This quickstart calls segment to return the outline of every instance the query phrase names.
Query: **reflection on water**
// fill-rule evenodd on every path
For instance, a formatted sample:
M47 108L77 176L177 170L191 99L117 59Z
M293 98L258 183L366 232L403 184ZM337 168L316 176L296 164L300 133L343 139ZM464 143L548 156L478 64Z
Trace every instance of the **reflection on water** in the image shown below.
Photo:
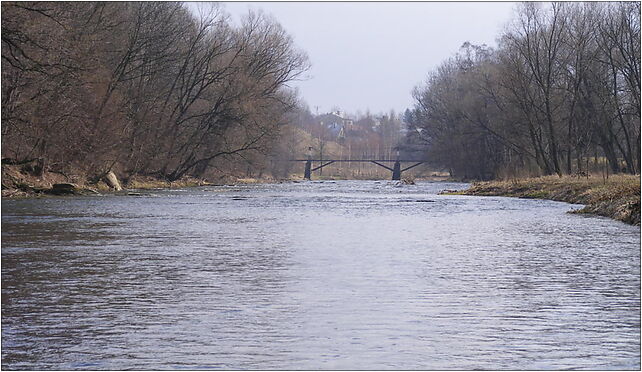
M640 369L640 229L604 218L566 214L574 206L549 201L436 195L439 190L466 186L429 182L400 187L390 182L341 181L160 191L141 197L117 196L2 201L2 365L3 369L410 369Z

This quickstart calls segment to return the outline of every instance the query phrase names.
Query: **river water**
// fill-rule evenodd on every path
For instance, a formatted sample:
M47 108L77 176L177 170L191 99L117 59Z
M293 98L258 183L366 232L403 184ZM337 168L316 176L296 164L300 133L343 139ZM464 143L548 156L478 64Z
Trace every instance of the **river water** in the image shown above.
M337 181L198 188L186 190L150 191L149 195L2 200L2 369L444 369L640 369L640 228L607 219L565 213L578 206L550 201L494 197L441 196L439 190L463 188L465 184L425 182L401 186L389 181Z

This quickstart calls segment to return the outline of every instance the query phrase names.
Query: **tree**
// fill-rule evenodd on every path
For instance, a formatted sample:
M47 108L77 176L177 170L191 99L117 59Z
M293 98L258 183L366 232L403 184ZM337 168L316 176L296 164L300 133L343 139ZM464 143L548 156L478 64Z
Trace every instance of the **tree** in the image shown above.
M580 171L589 152L601 152L614 172L625 171L636 174L640 169L640 116L639 97L640 51L639 4L630 3L554 4L547 6L526 2L518 7L516 20L501 36L496 50L465 43L458 54L445 62L431 74L427 82L415 89L415 107L405 115L413 128L408 142L422 141L431 159L462 177L488 178L506 174L526 173L559 174Z

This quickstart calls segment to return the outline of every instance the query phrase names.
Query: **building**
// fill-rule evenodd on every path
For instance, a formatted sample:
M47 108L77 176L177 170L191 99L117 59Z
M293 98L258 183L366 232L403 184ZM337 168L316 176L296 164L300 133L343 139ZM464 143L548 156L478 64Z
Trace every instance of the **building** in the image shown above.
M351 131L354 125L354 119L346 118L344 113L340 111L335 111L325 114L319 115L316 119L319 123L327 128L330 135L333 136L338 136L342 133L346 133L347 131Z

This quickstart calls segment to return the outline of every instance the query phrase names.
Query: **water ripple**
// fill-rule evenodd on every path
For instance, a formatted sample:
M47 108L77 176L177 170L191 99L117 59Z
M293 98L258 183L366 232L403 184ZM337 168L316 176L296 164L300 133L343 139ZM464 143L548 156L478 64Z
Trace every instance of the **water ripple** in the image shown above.
M640 369L640 229L604 218L566 214L574 206L550 201L437 195L438 190L464 188L464 184L426 182L404 186L389 182L316 182L198 188L187 190L155 191L153 196L19 200L5 200L2 204L2 369L18 369L420 369Z

